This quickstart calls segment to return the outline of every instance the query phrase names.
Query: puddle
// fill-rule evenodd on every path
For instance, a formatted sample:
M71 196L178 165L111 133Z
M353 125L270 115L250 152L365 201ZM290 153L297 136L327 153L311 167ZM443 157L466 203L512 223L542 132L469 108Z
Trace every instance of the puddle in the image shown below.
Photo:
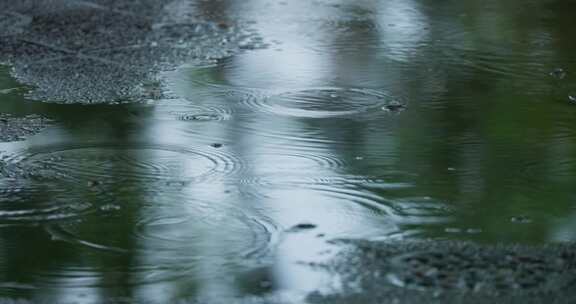
M563 1L448 1L440 4L425 0L388 1L300 0L289 1L103 0L0 1L0 98L0 300L57 303L443 303L575 303L576 294L570 290L574 276L575 205L576 163L575 50L572 26L574 5Z

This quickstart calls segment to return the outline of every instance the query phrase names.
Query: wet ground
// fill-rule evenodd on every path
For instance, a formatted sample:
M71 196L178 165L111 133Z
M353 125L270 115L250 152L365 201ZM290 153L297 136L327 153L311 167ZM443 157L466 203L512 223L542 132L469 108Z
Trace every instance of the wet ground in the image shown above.
M173 0L42 0L0 1L0 151L0 302L15 303L482 303L575 303L576 270L576 191L576 43L572 33L575 2L555 0L497 1L360 0L229 1Z

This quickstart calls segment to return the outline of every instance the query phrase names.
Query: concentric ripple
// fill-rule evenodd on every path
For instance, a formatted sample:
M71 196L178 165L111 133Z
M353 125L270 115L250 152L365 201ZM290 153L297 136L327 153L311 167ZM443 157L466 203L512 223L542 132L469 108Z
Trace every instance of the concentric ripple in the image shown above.
M153 116L155 119L164 120L173 120L187 122L200 122L223 121L229 120L233 114L232 110L229 108L214 104L196 103L183 99L179 100L171 100L160 102L154 105Z
M241 161L219 150L205 150L170 146L140 145L96 145L52 147L29 150L11 157L8 162L17 164L28 169L35 178L46 180L56 179L74 181L82 183L105 183L113 181L134 182L148 182L174 180L180 180L188 182L196 182L205 180L211 177L223 177L237 169Z
M380 91L367 89L342 88L329 87L327 88L313 88L286 92L264 98L251 98L244 100L247 105L261 111L275 114L306 118L324 118L353 115L373 111L377 111L391 101L390 97Z
M246 156L246 170L273 178L277 177L279 178L286 177L287 174L294 174L301 177L303 175L314 175L318 173L325 173L334 174L346 166L346 162L335 154L316 152L315 153L295 151L278 151L274 150L266 153L256 153Z
M182 244L194 244L194 247L207 251L212 251L211 255L222 255L227 258L236 261L244 259L258 259L265 256L269 252L276 241L277 237L276 227L269 221L260 217L252 216L232 206L229 210L218 210L210 209L198 214L185 214L165 216L150 216L139 221L136 226L136 233L138 237L154 247L153 251L162 251L168 254L161 258L180 259L178 251L187 250L186 246L182 247ZM234 248L233 252L222 248L225 243L228 248ZM195 232L191 232L192 227Z
M475 38L468 33L455 32L447 35L448 39L440 43L441 50L443 58L449 65L453 65L461 69L462 66L491 75L495 77L509 79L513 79L517 82L512 82L508 85L516 85L527 91L531 91L537 89L542 89L542 85L549 76L549 66L554 64L554 54L547 49L538 46L528 41L496 41L486 38Z
M384 198L375 194L366 192L349 184L325 184L303 181L298 184L276 184L263 187L259 186L254 189L255 195L255 200L264 204L273 218L277 221L279 226L287 229L303 223L312 224L317 228L317 232L333 237L349 237L376 238L396 236L402 233L396 224L397 220L389 207L390 203Z
M164 76L168 81L170 89L179 95L190 100L239 97L255 95L260 95L263 90L256 87L244 84L238 84L234 83L234 70L238 68L234 61L223 59L214 64L202 67L192 66L184 66L174 72L168 73ZM222 78L220 70L227 70L226 78Z
M254 265L269 258L278 238L278 230L272 222L264 217L244 208L237 206L210 201L197 200L182 194L165 194L159 200L142 198L142 213L135 217L126 210L119 211L118 216L108 217L103 222L102 217L91 216L79 221L72 221L50 225L47 229L54 239L82 246L88 250L95 250L119 254L138 254L140 261L124 271L133 272L140 283L177 278L208 264L215 265ZM132 247L125 242L126 238L134 240Z
M33 225L50 222L75 219L80 218L97 210L97 205L103 204L106 198L101 196L97 201L90 193L84 193L75 189L60 187L55 184L33 184L25 183L20 181L3 179L5 180L0 180L0 226L9 225Z

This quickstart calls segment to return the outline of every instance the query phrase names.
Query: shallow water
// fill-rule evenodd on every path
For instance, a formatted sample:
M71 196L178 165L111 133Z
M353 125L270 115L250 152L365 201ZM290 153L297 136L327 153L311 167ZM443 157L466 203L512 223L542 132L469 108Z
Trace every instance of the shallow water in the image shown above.
M571 27L574 5L564 1L449 1L441 4L425 0L393 1L249 1L175 1L164 10L203 16L222 22L243 21L260 36L266 47L243 47L243 51L230 56L218 54L217 60L190 63L159 72L156 66L150 68L163 83L161 96L119 104L86 105L34 99L33 88L16 81L7 65L0 67L0 112L18 116L34 114L49 117L52 123L40 133L24 140L0 144L0 297L82 303L146 301L164 303L182 299L240 297L286 291L295 297L334 284L333 278L298 262L319 261L330 255L326 239L353 238L384 240L464 240L487 244L542 244L575 241L576 193L576 105L571 99L576 93L576 46Z

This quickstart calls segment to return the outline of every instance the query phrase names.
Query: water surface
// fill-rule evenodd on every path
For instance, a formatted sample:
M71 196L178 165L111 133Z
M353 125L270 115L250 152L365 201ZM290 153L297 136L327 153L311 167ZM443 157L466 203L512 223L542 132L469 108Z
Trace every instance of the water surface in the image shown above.
M390 1L249 1L175 1L162 9L187 17L201 15L223 23L246 21L267 47L243 47L243 52L215 56L216 60L194 61L166 71L150 68L162 82L162 94L125 103L89 105L35 99L30 87L15 80L7 65L0 68L0 112L17 116L44 115L54 121L48 128L26 141L0 143L0 296L53 302L100 303L109 299L166 303L181 299L257 296L283 290L296 296L320 289L333 279L298 262L324 259L327 238L467 240L485 244L542 244L575 241L576 163L576 78L575 44L571 27L574 5L563 1L449 1L442 3L424 0Z

